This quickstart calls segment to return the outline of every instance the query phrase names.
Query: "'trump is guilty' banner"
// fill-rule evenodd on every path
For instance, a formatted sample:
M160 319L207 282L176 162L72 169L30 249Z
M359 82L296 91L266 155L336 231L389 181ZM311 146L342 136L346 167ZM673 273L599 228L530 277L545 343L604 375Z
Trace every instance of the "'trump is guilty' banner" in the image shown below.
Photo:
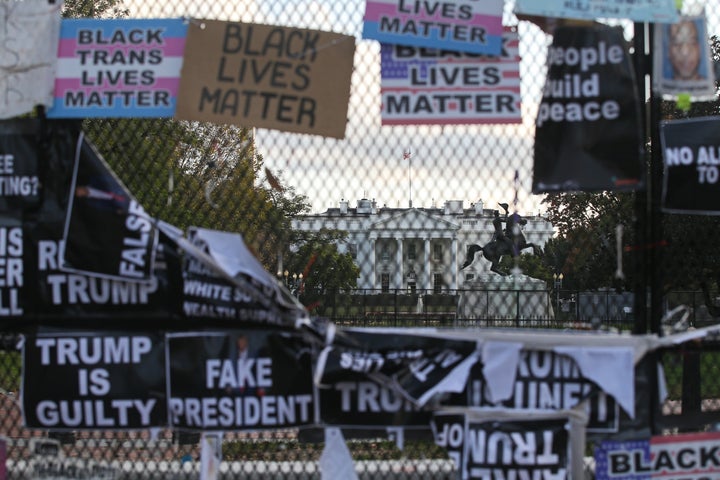
M315 404L311 372L312 368L309 350L302 348L302 339L295 334L280 331L262 330L245 330L232 333L203 333L169 334L167 338L167 361L170 423L172 427L191 430L251 430L297 426L314 423Z
M23 349L23 375L22 400L25 426L33 428L54 429L136 429L165 425L167 417L165 397L164 344L162 335L102 332L44 334L26 337Z
M571 191L633 190L642 186L643 178L642 144L640 128L640 108L634 73L621 28L606 26L567 26L556 29L548 55L548 74L536 120L534 159L533 193Z

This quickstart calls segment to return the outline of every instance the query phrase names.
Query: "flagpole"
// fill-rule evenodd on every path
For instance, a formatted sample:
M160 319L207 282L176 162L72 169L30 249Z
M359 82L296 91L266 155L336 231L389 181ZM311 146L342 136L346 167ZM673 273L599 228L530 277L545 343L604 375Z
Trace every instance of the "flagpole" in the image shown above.
M411 150L407 149L409 150L404 151L403 154L403 158L408 160L408 171L409 191L409 208L412 208L412 188L411 165Z

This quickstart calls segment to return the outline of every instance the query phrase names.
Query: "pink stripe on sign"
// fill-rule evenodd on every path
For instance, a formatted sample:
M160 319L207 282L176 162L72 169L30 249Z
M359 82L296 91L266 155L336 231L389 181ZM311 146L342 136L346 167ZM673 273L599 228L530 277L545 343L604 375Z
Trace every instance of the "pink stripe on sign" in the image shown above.
M152 85L130 84L126 84L123 80L114 85L104 82L103 85L82 85L80 78L60 78L55 80L55 96L61 95L64 91L82 91L86 92L99 91L134 90L134 91L149 90L169 90L173 96L176 96L179 84L179 78L157 78ZM91 80L96 82L96 79Z
M174 56L179 57L183 55L184 51L185 41L185 37L174 37L172 38L166 38L163 44L151 44L129 45L122 44L112 45L85 44L79 45L75 39L61 39L59 43L58 52L58 58L64 58L79 56L75 53L79 50L101 50L111 52L119 50L126 52L132 50L140 50L161 49L164 57Z
M398 12L397 4L392 4L373 2L367 2L366 4L365 19L369 21L378 21L381 16L396 16Z

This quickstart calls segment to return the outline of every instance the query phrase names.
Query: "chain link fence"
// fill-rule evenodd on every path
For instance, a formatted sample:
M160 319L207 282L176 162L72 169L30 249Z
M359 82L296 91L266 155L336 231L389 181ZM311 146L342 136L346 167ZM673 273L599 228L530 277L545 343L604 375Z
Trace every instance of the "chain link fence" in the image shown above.
M531 22L519 21L512 13L513 1L506 2L504 23L519 33L522 123L505 125L383 126L380 120L380 44L360 38L365 4L358 0L242 0L238 2L177 0L138 2L65 2L72 16L120 16L132 18L203 18L327 30L357 37L346 132L342 140L253 128L159 119L96 119L83 121L83 129L116 173L150 214L182 229L197 226L240 233L266 269L285 281L310 311L343 326L473 326L669 332L715 324L720 312L720 259L716 257L715 239L720 231L715 217L662 214L657 207L658 178L653 179L650 194L583 194L574 218L557 209L549 216L546 195L532 195L534 123L544 84L546 51L552 39ZM542 295L527 307L517 297L505 305L494 305L486 289L476 288L459 269L455 276L468 281L435 289L429 274L417 283L385 284L382 278L368 288L356 284L312 285L308 277L307 232L293 229L293 219L317 216L316 231L335 226L324 213L368 198L382 210L414 208L427 214L411 226L418 231L437 228L430 218L451 201L465 201L454 222L481 222L469 235L492 235L492 213L503 203L538 225L559 220L567 227L556 237L545 237L545 255L503 260L505 269L519 268L540 281ZM127 432L50 432L25 429L19 406L21 363L18 342L22 328L0 335L0 433L7 438L7 478L90 478L198 478L200 450L197 433L170 430ZM668 383L668 397L658 412L656 431L701 431L720 425L720 359L716 343L704 342L660 352ZM298 430L231 433L224 434L221 478L320 478L318 462L324 444L317 437ZM429 439L406 439L403 449L380 435L348 441L359 478L456 478L451 460ZM697 102L686 112L670 101L658 103L665 118L717 114L717 102ZM362 264L362 247L346 241L339 254ZM616 277L615 241L621 241L625 278ZM719 10L707 8L711 36L720 33ZM338 257L317 255L313 268L338 266ZM456 248L452 261L461 264L467 244L482 240L469 237ZM51 470L59 465L43 458L63 457L64 473ZM633 25L622 25L632 49ZM349 277L361 278L364 266L359 264ZM615 236L616 225L624 226L625 238ZM648 156L650 179L658 168ZM685 1L688 10L703 6Z

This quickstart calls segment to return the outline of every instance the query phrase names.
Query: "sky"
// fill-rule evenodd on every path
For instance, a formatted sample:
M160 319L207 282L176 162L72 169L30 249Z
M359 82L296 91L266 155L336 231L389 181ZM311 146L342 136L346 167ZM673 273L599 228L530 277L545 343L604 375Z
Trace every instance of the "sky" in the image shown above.
M380 126L380 45L377 41L361 39L365 0L238 0L232 1L174 0L166 2L149 2L133 0L127 3L133 17L174 17L181 16L282 25L330 31L356 36L356 45L346 135L342 140L263 129L256 129L256 145L267 166L300 194L307 195L314 212L321 212L347 199L352 207L361 198L375 199L379 206L402 207L440 207L448 200L463 200L465 207L482 200L487 208L497 208L496 203L506 202L523 214L540 214L542 195L531 194L534 121L545 77L545 54L551 38L530 22L518 22L512 13L513 1L506 1L504 25L517 25L520 41L520 66L522 105L522 123L517 125ZM686 0L684 9L693 14L705 4L699 0ZM405 151L412 152L409 160L402 158ZM710 28L710 33L718 33L717 29ZM517 170L519 182L514 180Z

